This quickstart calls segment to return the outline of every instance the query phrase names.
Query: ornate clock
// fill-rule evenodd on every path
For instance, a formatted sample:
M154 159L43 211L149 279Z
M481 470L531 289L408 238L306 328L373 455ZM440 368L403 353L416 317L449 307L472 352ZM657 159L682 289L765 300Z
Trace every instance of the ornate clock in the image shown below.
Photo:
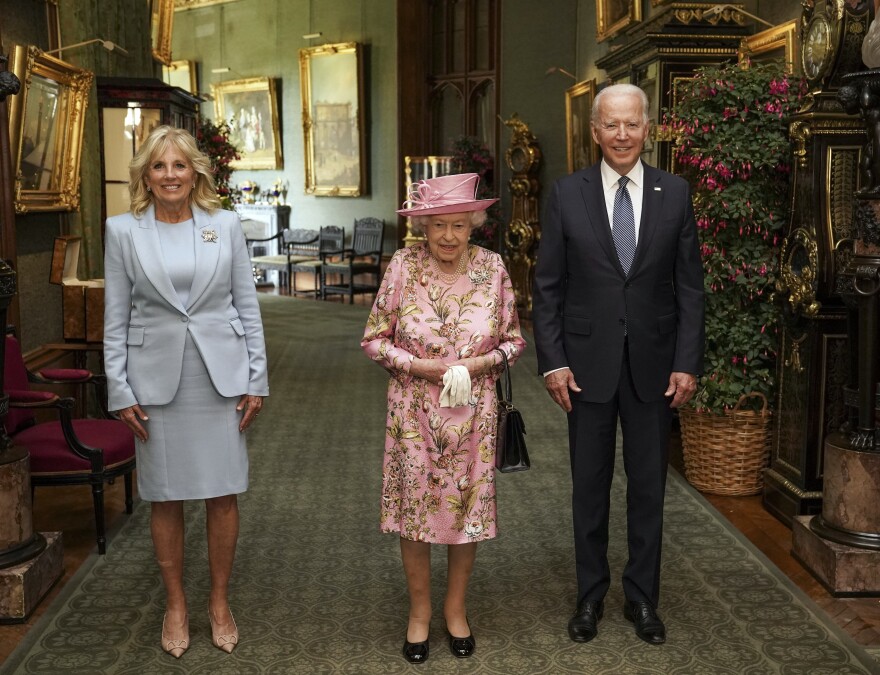
M852 255L854 235L853 194L859 187L859 172L865 141L864 123L844 112L836 94L846 74L864 69L861 59L861 44L873 15L873 3L860 0L804 0L801 20L801 65L809 86L802 109L790 119L790 133L795 147L792 171L792 210L782 247L778 295L783 311L777 367L778 394L774 424L775 428L770 468L765 471L764 506L785 521L820 511L822 498L824 438L832 431L837 431L846 418L843 389L848 377L847 307L844 303L839 273Z

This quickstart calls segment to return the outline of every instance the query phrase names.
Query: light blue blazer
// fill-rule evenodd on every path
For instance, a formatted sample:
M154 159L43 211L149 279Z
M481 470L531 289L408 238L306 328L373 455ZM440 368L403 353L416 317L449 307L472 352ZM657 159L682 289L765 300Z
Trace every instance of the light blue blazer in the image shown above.
M226 398L247 394L265 396L269 393L264 336L250 260L239 218L234 212L218 210L210 214L192 205L193 219L202 236L197 235L194 277L187 307L182 305L164 263L153 206L137 218L129 212L106 220L105 260L104 364L108 382L110 411L135 405L163 405L172 401L178 388L187 331L191 334L217 391Z

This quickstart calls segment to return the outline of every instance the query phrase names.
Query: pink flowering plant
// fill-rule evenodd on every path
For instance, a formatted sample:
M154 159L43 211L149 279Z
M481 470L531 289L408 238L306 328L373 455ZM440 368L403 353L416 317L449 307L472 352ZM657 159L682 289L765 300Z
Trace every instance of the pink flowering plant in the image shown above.
M196 132L197 145L211 160L216 188L223 208L231 210L233 203L230 182L233 170L230 165L232 161L240 159L239 151L230 139L231 130L226 122L215 123L211 120L203 117L199 121Z
M719 414L734 407L743 395L760 391L772 404L775 385L778 310L771 297L777 277L781 231L789 217L789 191L792 154L787 131L787 116L796 111L805 89L802 82L786 74L782 63L767 62L744 68L734 64L699 69L693 79L677 85L678 104L664 114L664 127L676 140L674 153L675 171L691 183L705 276L706 308L706 337L705 368L694 403L698 409ZM754 407L760 405L756 399L750 399Z
M481 177L476 196L479 199L488 199L496 197L492 184L493 176L494 160L488 147L476 137L468 136L460 136L453 141L451 150L452 160L452 170L456 173L476 173ZM487 208L487 218L483 225L473 231L472 238L473 242L485 248L496 251L500 250L498 240L501 221L499 201Z

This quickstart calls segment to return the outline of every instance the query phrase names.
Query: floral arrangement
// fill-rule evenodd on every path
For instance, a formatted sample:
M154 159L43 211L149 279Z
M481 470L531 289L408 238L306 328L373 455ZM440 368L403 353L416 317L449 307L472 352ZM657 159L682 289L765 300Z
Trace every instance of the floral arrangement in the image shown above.
M665 112L664 127L676 140L674 155L677 172L691 183L705 276L706 308L705 372L694 400L697 409L719 414L734 407L743 395L758 391L774 401L778 310L771 300L778 272L780 231L789 218L789 191L792 154L785 117L797 110L805 89L804 83L787 74L781 61L740 66L735 64L699 69L692 80L682 82L677 91L678 105Z
M477 138L470 136L461 136L454 140L451 150L452 160L452 170L456 173L476 173L480 176L480 180L476 195L477 199L490 199L496 196L492 185L494 160L487 146ZM472 240L477 244L485 248L495 251L499 250L499 236L501 217L499 201L487 208L487 218L483 225L472 232Z
M224 209L231 209L233 202L233 190L230 185L230 181L233 170L230 165L232 161L240 159L239 151L230 140L231 129L226 121L216 125L212 120L202 117L198 123L196 137L199 148L211 159L217 192Z

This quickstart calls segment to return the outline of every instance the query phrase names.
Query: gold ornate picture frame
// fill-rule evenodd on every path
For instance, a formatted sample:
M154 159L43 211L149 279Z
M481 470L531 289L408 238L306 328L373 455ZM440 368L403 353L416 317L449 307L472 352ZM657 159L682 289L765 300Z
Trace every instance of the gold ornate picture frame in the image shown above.
M785 61L787 73L800 74L800 61L798 57L800 45L798 20L793 19L782 24L743 38L738 49L738 58L740 65L746 65L751 62L760 62L775 59L781 59Z
M363 96L363 62L361 45L353 41L302 49L299 53L305 159L305 193L320 196L356 197L366 194L366 170L367 164Z
M591 131L591 117L593 104L597 91L595 78L575 84L565 91L566 140L568 169L569 173L588 167L595 163L599 157L599 151L593 139Z
M596 4L597 20L597 41L603 41L614 36L626 28L642 20L642 0L597 0Z
M8 99L11 154L15 173L15 207L17 214L38 211L76 211L80 202L80 169L85 113L94 76L92 72L77 68L43 52L35 46L14 45L10 67L22 83L21 91Z
M163 81L167 84L181 88L192 94L198 94L198 88L197 65L195 61L189 60L175 60L169 65L163 65Z
M231 130L230 139L238 149L242 159L231 162L232 169L241 170L283 169L283 161L277 101L276 79L267 77L260 77L228 81L211 85L216 118L228 122Z
M166 66L172 65L172 36L174 5L174 0L150 0L151 32L151 42L153 59Z

